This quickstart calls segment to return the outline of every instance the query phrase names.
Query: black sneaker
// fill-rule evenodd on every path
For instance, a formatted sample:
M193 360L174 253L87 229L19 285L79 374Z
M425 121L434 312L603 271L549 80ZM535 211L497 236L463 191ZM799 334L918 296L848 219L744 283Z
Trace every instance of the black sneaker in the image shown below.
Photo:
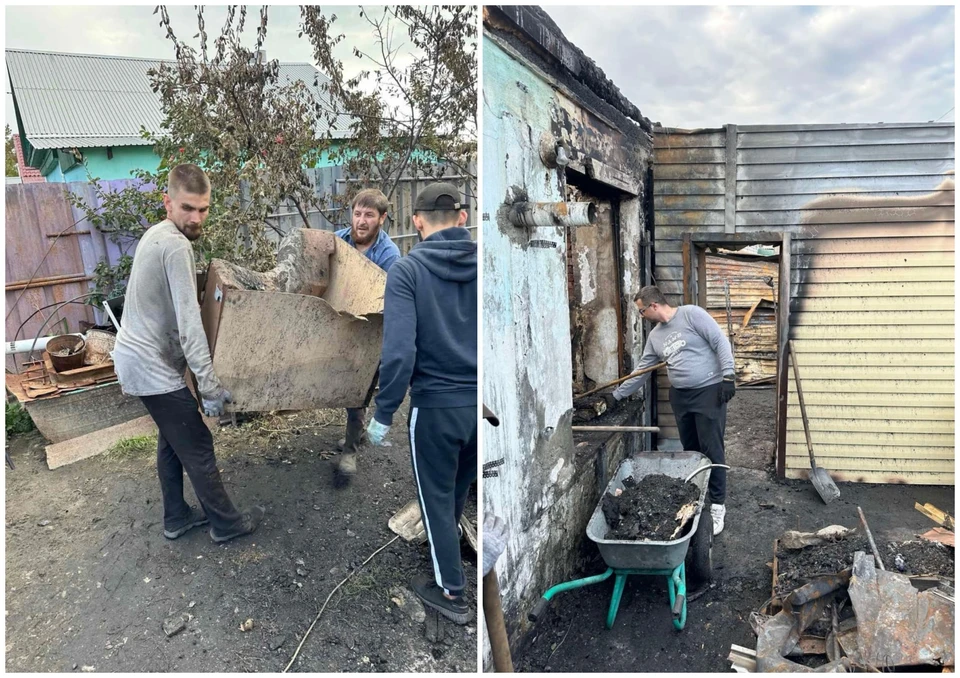
M238 537L253 533L257 528L263 518L265 513L265 508L256 505L253 509L243 514L241 524L234 530L228 533L222 534L217 534L214 527L210 529L210 535L214 542L222 543Z
M166 538L172 540L181 536L193 528L202 525L207 524L209 521L203 512L190 506L190 512L187 518L178 526L172 529L165 528L163 533Z
M469 608L462 594L451 600L445 596L443 591L433 580L423 576L417 576L411 583L414 592L423 603L439 612L443 616L460 625L464 625L470 622Z

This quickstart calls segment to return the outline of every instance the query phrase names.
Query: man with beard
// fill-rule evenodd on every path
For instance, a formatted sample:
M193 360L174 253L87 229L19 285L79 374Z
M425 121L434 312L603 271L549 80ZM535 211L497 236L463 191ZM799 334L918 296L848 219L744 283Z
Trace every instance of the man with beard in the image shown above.
M398 248L382 228L389 205L387 198L379 189L365 189L358 193L352 203L352 217L351 226L337 231L336 235L351 245L386 272L401 256ZM337 443L341 452L337 467L341 481L348 482L356 473L356 455L364 438L365 408L347 408L347 421L345 437Z
M243 514L235 508L223 485L214 453L212 435L200 415L196 400L183 379L188 366L196 377L204 414L219 417L232 398L216 377L201 320L192 243L202 235L202 225L208 215L211 195L210 182L198 166L184 163L171 170L163 200L168 218L148 229L137 246L125 298L122 321L112 358L121 387L126 394L139 397L158 428L157 466L164 508L164 536L172 540L201 524L211 523L210 536L217 543L254 532L266 511L258 506ZM183 474L186 470L203 511L189 506L183 498Z

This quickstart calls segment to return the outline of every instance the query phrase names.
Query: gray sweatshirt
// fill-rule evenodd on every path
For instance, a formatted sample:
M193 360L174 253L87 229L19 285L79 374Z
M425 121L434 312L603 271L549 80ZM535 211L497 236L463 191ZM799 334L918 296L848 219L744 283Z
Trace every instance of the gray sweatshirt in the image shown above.
M670 382L675 388L682 389L700 388L718 383L727 375L733 375L735 371L732 351L728 340L717 323L704 308L694 305L678 306L674 317L668 322L660 323L650 332L641 358L637 366L637 370L666 361ZM648 373L623 382L614 392L614 398L620 400L638 391L650 377Z
M214 373L206 336L202 325L197 290L194 257L191 243L170 220L165 220L147 230L138 244L126 293L121 324L113 354L116 372L124 393L135 396L148 396L170 393L186 387L184 376L188 365L197 378L200 394L207 398L217 398L223 389Z

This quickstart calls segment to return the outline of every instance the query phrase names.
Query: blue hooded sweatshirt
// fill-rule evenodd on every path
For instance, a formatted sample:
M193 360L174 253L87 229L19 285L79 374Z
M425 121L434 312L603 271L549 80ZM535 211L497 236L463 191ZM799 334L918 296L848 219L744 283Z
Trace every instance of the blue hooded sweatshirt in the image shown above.
M389 426L409 387L412 407L431 408L477 407L477 316L478 312L477 247L466 228L452 227L438 231L414 246L408 256L397 261L388 272L384 303L384 328L379 390L376 400L375 420Z

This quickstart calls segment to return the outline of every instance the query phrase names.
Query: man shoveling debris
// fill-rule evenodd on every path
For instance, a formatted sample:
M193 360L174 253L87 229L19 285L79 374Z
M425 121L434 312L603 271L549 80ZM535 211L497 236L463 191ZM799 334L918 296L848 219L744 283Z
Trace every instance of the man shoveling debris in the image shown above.
M658 324L650 333L637 367L638 371L661 362L666 362L671 385L670 400L676 419L683 450L703 452L715 464L725 464L724 443L727 403L735 395L734 362L730 345L716 321L701 307L694 305L671 307L660 290L653 285L641 289L634 299L642 317ZM724 528L726 485L726 470L716 467L710 475L709 490L714 535L719 534ZM649 373L625 381L612 392L604 395L608 407L638 391L650 377Z
M382 229L389 205L387 198L382 192L376 189L365 189L358 193L352 203L351 226L337 231L336 235L355 248L372 262L387 272L400 257L399 249ZM341 479L347 481L356 474L356 457L364 438L365 408L346 408L347 420L345 438L338 442L341 453L337 466Z
M257 506L243 514L235 508L224 486L215 459L212 435L198 412L197 403L183 379L188 366L196 377L205 415L220 416L232 397L215 376L198 303L194 257L191 243L199 238L210 206L210 182L197 165L185 164L172 168L164 201L168 219L150 227L138 243L127 288L122 323L113 353L114 366L123 392L139 397L158 428L157 465L164 507L164 536L173 540L194 527L211 522L210 536L219 543L253 532L264 517L264 508ZM183 499L183 474L186 470L203 511L190 507Z
M412 582L413 591L424 603L460 625L471 621L464 591L466 583L461 561L458 526L471 484L476 480L477 442L477 249L464 225L466 218L457 187L447 183L434 183L418 193L412 219L423 240L392 268L387 279L384 304L383 356L375 414L365 431L370 444L381 445L392 424L394 415L410 387L409 434L414 475L433 564L434 581L420 576Z

